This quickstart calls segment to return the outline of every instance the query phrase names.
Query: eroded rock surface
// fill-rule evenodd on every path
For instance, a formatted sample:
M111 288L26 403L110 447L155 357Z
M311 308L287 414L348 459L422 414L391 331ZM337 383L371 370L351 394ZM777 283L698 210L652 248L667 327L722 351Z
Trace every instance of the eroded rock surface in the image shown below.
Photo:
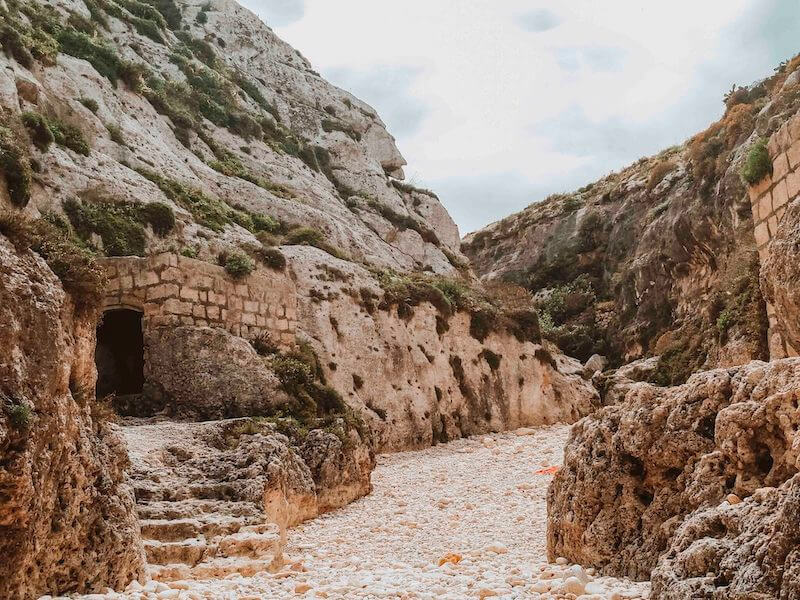
M699 510L690 515L677 531L667 552L660 560L652 576L652 600L682 600L688 598L715 600L794 599L800 597L800 476L796 475L779 487L760 488L750 497L742 502L735 496L715 507Z
M683 387L660 388L644 383L633 384L622 403L604 408L574 425L565 453L564 467L554 479L548 494L548 551L551 557L562 555L578 563L638 579L648 578L659 557L668 549L680 525L692 511L718 506L730 493L746 499L762 488L781 485L797 473L800 378L800 360L789 359L767 363L754 362L737 368L715 370L694 375Z
M135 514L133 493L124 473L128 463L125 447L115 429L92 413L93 392L84 393L84 385L92 391L95 376L93 359L94 315L78 316L56 277L39 257L30 252L18 255L4 237L0 238L0 435L0 596L11 600L35 598L44 593L101 591L108 587L124 587L130 580L143 576L144 555Z
M789 205L776 234L770 242L768 255L762 266L761 281L766 296L774 307L779 330L793 347L800 347L800 243L800 201L795 201Z
M465 436L520 427L574 421L594 410L599 404L598 393L583 377L581 364L535 342L518 339L511 331L500 329L479 340L471 332L471 314L462 311L445 318L431 303L423 302L401 317L396 306L382 306L384 292L373 275L364 267L333 258L314 248L284 248L299 291L299 335L307 337L319 356L327 380L342 393L348 404L360 413L373 432L378 450L419 448Z

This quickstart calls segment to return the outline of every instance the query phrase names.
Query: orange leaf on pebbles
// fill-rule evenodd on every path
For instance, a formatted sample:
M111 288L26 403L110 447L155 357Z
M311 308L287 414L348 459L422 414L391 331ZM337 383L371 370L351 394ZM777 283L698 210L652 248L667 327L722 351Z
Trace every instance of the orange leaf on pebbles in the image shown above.
M463 559L462 555L455 553L448 553L438 560L438 566L442 566L446 563L457 564Z

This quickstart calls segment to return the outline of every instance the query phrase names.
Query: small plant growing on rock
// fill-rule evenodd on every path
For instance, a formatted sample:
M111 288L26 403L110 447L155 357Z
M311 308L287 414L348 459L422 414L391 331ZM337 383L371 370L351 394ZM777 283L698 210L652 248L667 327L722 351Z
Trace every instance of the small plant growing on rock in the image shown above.
M54 136L46 119L38 113L32 112L26 112L22 114L22 120L28 131L32 141L36 148L42 152L47 151L49 147L55 140Z
M164 236L174 229L176 221L174 212L170 206L161 202L150 202L139 207L139 214L141 219L152 227L154 233L160 236Z
M255 251L256 254L261 261L263 263L270 268L281 272L286 267L286 259L279 249L272 247L262 245L260 248Z
M767 148L766 141L762 139L757 142L753 146L749 152L744 165L741 170L740 175L745 182L750 185L757 183L766 176L772 172L772 165Z
M251 345L260 356L270 356L278 353L279 349L269 332L264 331L259 334L250 340Z
M78 99L80 103L93 113L96 114L99 109L98 103L94 99L82 97Z
M226 272L233 277L238 279L243 278L251 274L255 267L253 261L243 253L234 251L225 255L223 265Z
M116 124L110 123L106 124L106 128L109 133L110 139L114 142L121 145L125 145L125 141L123 133L121 127Z
M330 254L335 257L343 260L347 260L346 255L339 249L329 243L325 238L322 232L311 227L298 227L288 232L284 241L285 245L308 245L316 247Z
M19 430L27 428L30 423L32 412L30 407L26 404L19 403L21 404L12 404L8 409L9 420L14 428Z
M13 132L8 128L0 127L0 171L5 177L9 195L12 202L15 206L22 207L26 206L30 198L30 188L32 180L32 170L30 161L24 149Z

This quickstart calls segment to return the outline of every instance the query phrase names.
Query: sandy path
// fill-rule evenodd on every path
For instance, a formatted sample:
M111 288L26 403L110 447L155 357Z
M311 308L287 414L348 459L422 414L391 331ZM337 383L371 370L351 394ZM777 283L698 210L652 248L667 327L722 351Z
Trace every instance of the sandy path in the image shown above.
M607 578L593 578L577 566L546 565L545 539L546 523L546 489L552 476L536 472L560 464L568 426L554 426L532 430L531 435L500 434L462 440L420 451L380 456L373 475L374 493L344 508L309 522L290 531L287 552L290 567L278 574L203 582L175 582L168 585L187 586L189 590L164 589L151 595L130 594L123 597L161 597L229 599L326 598L332 599L383 598L460 600L470 598L573 598L588 599L646 597L648 585ZM448 552L462 556L458 564L437 564Z

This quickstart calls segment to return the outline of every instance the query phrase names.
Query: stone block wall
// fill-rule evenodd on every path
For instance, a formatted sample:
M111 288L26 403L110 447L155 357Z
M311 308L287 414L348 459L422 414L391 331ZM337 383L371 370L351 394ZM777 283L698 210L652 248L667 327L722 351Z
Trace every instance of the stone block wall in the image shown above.
M269 333L274 341L285 347L294 344L297 321L296 290L291 278L281 273L255 273L241 279L234 279L220 266L170 253L163 253L144 258L134 257L107 258L102 261L109 274L109 283L104 304L106 309L119 308L132 308L142 311L144 329L174 325L192 325L222 328L235 335L250 339L264 332Z
M769 138L768 149L773 165L773 173L749 188L749 192L754 226L754 233L760 259L763 261L768 251L768 244L774 236L786 210L787 205L800 196L800 137L800 113L797 113ZM767 311L770 325L769 338L770 358L775 359L798 355L798 351L785 341L777 330L775 312L771 305L767 303Z

